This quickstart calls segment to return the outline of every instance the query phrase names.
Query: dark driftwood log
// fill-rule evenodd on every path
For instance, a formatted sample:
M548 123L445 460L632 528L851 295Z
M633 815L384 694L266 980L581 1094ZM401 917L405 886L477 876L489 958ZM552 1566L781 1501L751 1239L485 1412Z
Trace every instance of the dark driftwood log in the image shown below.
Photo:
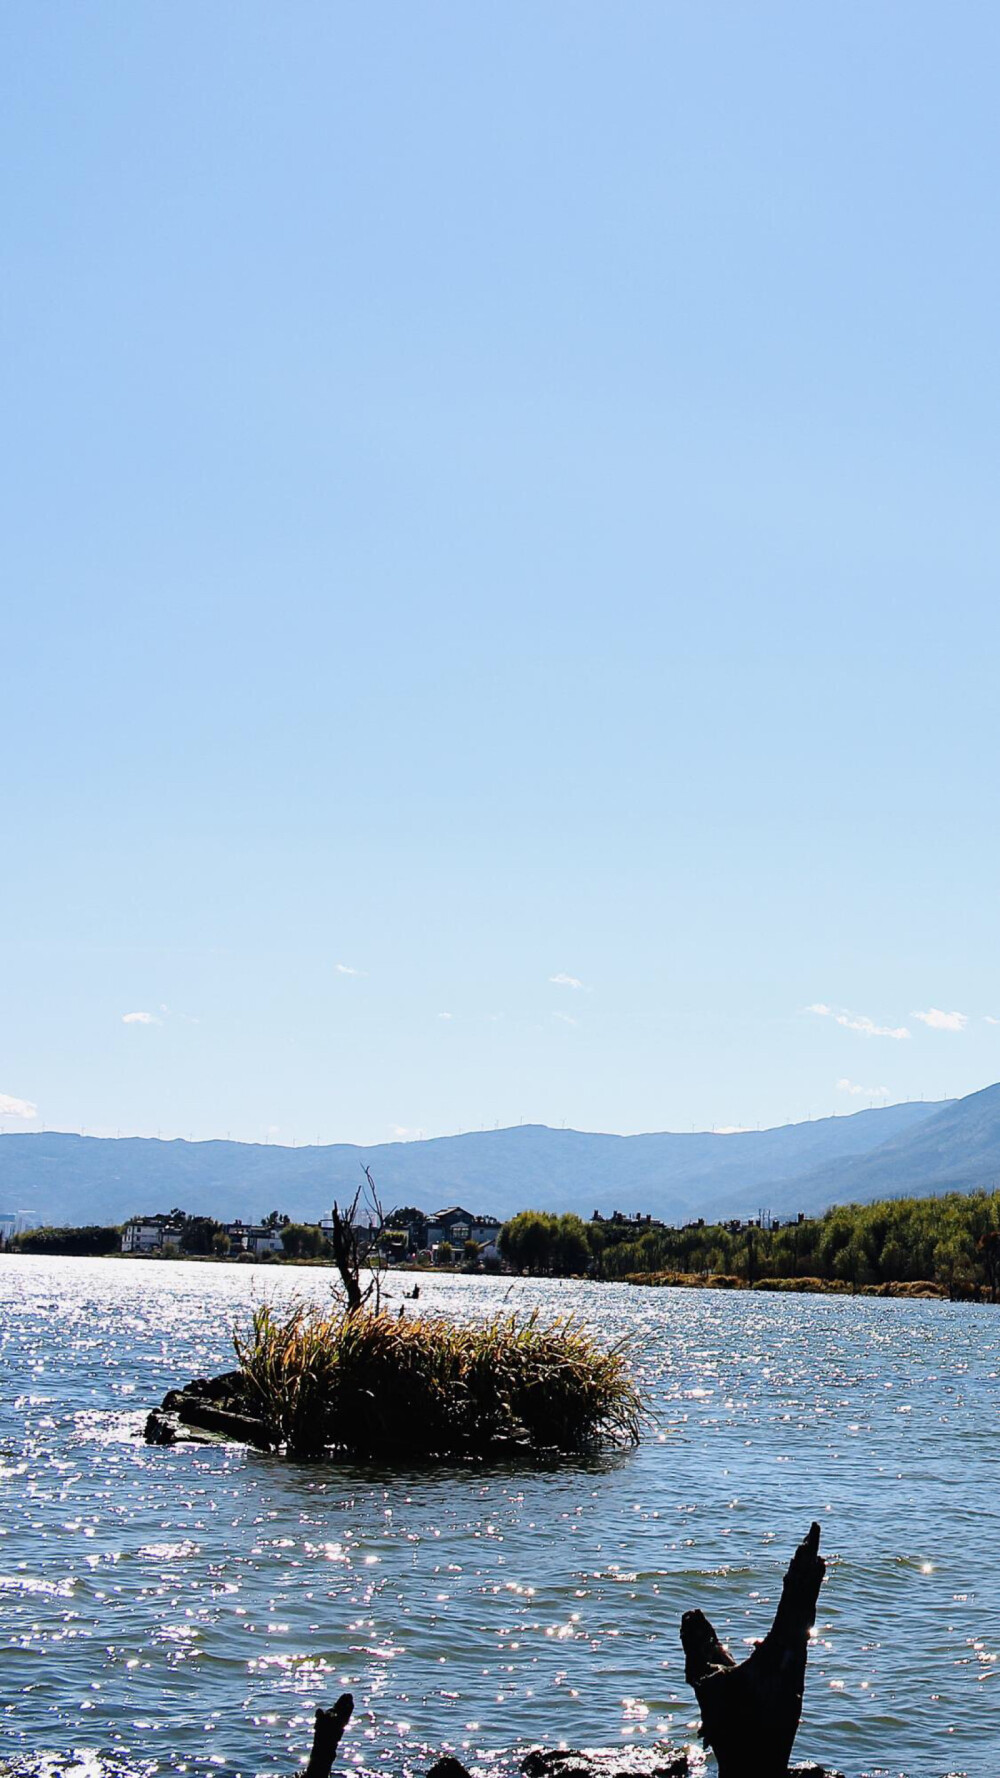
M312 1748L305 1772L305 1778L328 1778L345 1728L353 1712L354 1702L352 1694L346 1693L340 1696L330 1710L317 1708Z
M801 1715L809 1632L815 1621L817 1600L826 1565L818 1553L820 1530L815 1522L789 1564L771 1631L738 1666L703 1613L697 1609L683 1615L680 1635L686 1658L686 1678L695 1690L702 1715L703 1739L716 1755L719 1778L784 1778Z

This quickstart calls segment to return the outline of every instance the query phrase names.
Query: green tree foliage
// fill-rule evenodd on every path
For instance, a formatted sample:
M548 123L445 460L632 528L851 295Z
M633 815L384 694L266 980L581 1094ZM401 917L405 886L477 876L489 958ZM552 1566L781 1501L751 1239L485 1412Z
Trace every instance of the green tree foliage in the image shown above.
M328 1256L331 1252L330 1245L323 1231L318 1225L294 1223L286 1221L281 1228L281 1239L285 1255L291 1258L319 1258Z
M211 1218L199 1216L189 1216L184 1219L178 1234L178 1243L182 1253L189 1255L207 1255L213 1253L215 1236L224 1232L218 1222Z
M536 1211L523 1211L503 1225L499 1239L500 1249L505 1259L515 1270L540 1271L545 1269L550 1249L549 1229L556 1219Z
M730 1278L750 1284L761 1279L818 1279L857 1289L932 1281L955 1295L984 1294L1000 1302L1000 1192L977 1192L834 1207L821 1216L772 1227L733 1223L672 1228L623 1217L589 1221L527 1209L505 1223L499 1242L504 1259L514 1270L545 1274L590 1273L610 1279L658 1272Z
M386 1214L385 1222L387 1227L406 1227L413 1223L426 1224L427 1220L427 1213L414 1206L407 1205L395 1208Z
M593 1254L588 1236L588 1226L575 1213L558 1216L536 1211L526 1211L519 1214L505 1224L501 1232L500 1245L503 1256L515 1270L539 1273L567 1275L590 1271Z
M408 1233L405 1229L385 1228L379 1238L378 1246L382 1253L389 1259L401 1260L405 1258L409 1249L409 1240Z
M120 1250L121 1232L120 1227L88 1225L81 1227L44 1227L25 1231L13 1237L10 1243L10 1250L25 1253L60 1255L93 1256L106 1255Z
M728 1224L670 1228L610 1222L586 1225L599 1276L616 1277L662 1271L694 1275L728 1275L749 1282L760 1278L837 1280L853 1289L932 1281L959 1296L978 1292L1000 1301L1000 1194L980 1191L929 1198L906 1198L832 1208L821 1216L773 1228Z

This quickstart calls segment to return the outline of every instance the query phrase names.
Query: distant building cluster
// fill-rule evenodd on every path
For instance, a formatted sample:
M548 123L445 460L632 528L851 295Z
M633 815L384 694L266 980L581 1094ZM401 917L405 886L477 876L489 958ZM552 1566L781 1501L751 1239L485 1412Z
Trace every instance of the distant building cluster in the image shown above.
M459 1205L452 1205L429 1215L413 1208L390 1213L380 1233L366 1224L359 1232L368 1232L380 1247L385 1258L399 1262L419 1258L433 1262L465 1255L469 1243L474 1243L484 1264L499 1261L498 1243L502 1225L497 1218L475 1216ZM133 1255L155 1255L182 1244L185 1227L193 1219L174 1213L133 1217L122 1227L121 1252ZM238 1220L217 1225L219 1232L229 1240L228 1254L258 1257L284 1253L283 1230L289 1219L276 1222L271 1217L265 1224ZM311 1226L329 1238L333 1229L333 1216L324 1216Z
M156 1254L171 1246L180 1246L185 1220L173 1214L133 1217L122 1227L121 1252L128 1254ZM229 1241L231 1254L246 1253L257 1255L283 1252L281 1228L237 1221L218 1225Z
M667 1226L662 1220L655 1218L649 1213L636 1212L631 1214L623 1213L616 1209L607 1217L603 1216L599 1210L594 1211L591 1220L595 1223L607 1223L617 1227L625 1225L633 1225L640 1226L644 1229L653 1228L663 1228Z
M33 1214L21 1212L0 1213L0 1249L6 1247L14 1236L39 1225L39 1218Z

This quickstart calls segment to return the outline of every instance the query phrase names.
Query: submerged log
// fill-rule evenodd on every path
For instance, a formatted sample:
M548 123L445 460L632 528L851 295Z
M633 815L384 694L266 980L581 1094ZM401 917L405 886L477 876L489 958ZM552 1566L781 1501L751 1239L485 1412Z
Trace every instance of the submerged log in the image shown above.
M273 1450L273 1441L263 1420L248 1411L244 1381L241 1372L233 1371L211 1379L195 1379L183 1388L168 1390L159 1408L151 1411L143 1428L146 1443L168 1446L183 1442L212 1443L217 1439L246 1444L264 1451Z
M719 1778L786 1778L788 1763L801 1715L809 1633L815 1621L818 1594L825 1574L825 1563L818 1553L820 1527L814 1522L789 1564L771 1631L738 1666L700 1609L683 1614L680 1635L686 1658L685 1675L695 1691L702 1714L704 1741L716 1755Z
M249 1444L265 1451L272 1449L272 1441L262 1421L257 1417L215 1405L211 1402L195 1398L183 1400L176 1413L181 1424L219 1435L227 1440Z

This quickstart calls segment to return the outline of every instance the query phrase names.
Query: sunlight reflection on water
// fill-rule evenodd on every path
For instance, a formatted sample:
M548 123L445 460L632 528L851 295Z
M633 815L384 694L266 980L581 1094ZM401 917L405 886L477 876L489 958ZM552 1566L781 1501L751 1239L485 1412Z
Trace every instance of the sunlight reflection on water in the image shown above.
M506 1306L578 1313L610 1340L624 1334L657 1423L640 1450L530 1473L509 1468L426 1470L295 1466L230 1448L148 1449L138 1437L147 1408L175 1383L231 1365L231 1325L256 1295L328 1295L328 1273L225 1266L10 1258L0 1259L0 1471L8 1507L0 1522L0 1589L6 1630L5 1755L53 1750L54 1769L172 1768L293 1773L307 1751L313 1707L349 1686L358 1703L343 1762L372 1770L421 1771L447 1747L466 1757L519 1744L690 1742L696 1717L676 1635L681 1611L700 1603L738 1651L768 1626L787 1557L813 1515L821 1519L830 1567L813 1648L800 1749L848 1772L1000 1775L1000 1710L991 1705L1000 1648L1000 1526L993 1479L1000 1340L997 1311L959 1305L631 1290L627 1287L442 1278L423 1283L421 1307L472 1317Z

